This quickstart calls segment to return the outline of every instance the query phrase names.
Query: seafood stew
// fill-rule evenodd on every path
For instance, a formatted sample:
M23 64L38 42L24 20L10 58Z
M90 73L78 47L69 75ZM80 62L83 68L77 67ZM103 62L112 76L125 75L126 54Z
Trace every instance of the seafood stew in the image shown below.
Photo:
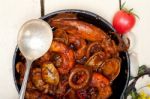
M106 26L100 27L98 22L97 24L91 23L94 21L85 21L84 12L83 14L75 12L63 12L58 14L54 14L49 17L47 16L43 18L46 21L53 27L54 37L52 44L48 52L43 56L37 60L33 63L27 85L26 95L26 99L62 99L60 98L67 99L97 99L120 98L122 93L123 92L127 82L128 72L128 57L126 51L127 48L119 36L111 32L115 32L112 27ZM17 49L15 64L15 74L16 80L18 87L21 86L24 74L25 68L25 60L21 53ZM120 84L120 82L124 83L125 84ZM123 79L121 82L119 79ZM98 18L94 20L99 20ZM120 90L119 87L122 87ZM119 85L124 85L120 86Z

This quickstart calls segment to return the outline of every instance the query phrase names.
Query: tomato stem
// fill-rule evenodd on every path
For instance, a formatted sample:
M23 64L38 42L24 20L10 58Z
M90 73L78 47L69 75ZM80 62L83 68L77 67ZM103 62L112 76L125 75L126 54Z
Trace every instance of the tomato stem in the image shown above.
M132 14L138 18L139 19L141 18L136 14L132 12Z
M122 8L122 4L121 0L119 0L119 5L120 11Z
M126 10L129 14L133 14L135 16L139 19L141 18L136 14L132 11L135 9L131 8L133 9L128 10L130 11Z
M121 11L123 9L126 3L125 1L121 6Z
M132 13L133 9L134 8L131 9L127 12Z

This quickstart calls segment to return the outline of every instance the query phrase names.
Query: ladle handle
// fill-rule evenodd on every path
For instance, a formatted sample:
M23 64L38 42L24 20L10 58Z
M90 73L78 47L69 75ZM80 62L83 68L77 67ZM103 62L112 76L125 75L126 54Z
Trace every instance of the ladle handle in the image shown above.
M27 60L26 63L26 69L24 77L21 88L20 92L19 99L24 99L25 91L26 91L26 87L27 83L30 70L32 62L33 61Z

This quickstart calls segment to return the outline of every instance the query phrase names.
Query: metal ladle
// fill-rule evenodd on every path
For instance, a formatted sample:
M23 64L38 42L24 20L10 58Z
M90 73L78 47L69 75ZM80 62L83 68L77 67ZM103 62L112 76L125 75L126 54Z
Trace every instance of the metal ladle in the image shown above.
M52 30L49 24L44 21L40 19L35 19L28 21L24 24L23 25L20 30L18 36L18 42L17 40L18 46L21 52L26 59L26 70L23 81L20 93L19 99L24 99L25 92L27 83L30 70L32 62L46 53L50 47L50 46L52 42L53 34L52 35Z

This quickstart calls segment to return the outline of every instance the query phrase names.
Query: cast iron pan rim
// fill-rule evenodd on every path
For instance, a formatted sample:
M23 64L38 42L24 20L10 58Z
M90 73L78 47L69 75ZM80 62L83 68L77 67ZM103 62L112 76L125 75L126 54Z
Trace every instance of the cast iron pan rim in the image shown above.
M14 52L12 65L13 67L12 66L13 72L14 83L19 94L19 90L17 84L17 80L15 76L15 71L16 67L15 66L16 64L15 63L17 54L18 48L19 50L18 46L19 45L17 45Z
M125 52L127 60L127 70L128 68L127 75L127 80L124 88L121 96L120 99L124 99L124 94L126 90L126 89L128 86L130 75L130 61L128 52Z
M116 31L109 22L100 16L96 14L89 11L76 9L66 9L62 10L59 10L48 14L38 19L40 19L44 20L44 19L49 17L50 16L60 13L69 12L80 13L87 14L91 16L96 18L96 19L100 20L104 23L108 25L108 27L110 27L115 33ZM124 93L128 85L130 74L130 61L128 52L125 52L127 60L127 70L128 70L127 74L127 78L125 86L122 93L120 97L120 99L124 99ZM15 73L15 68L14 70L15 66L15 60L18 49L18 45L17 44L15 51L14 52L12 65L13 67L12 66L13 72L13 76L15 85L18 92L19 94L19 91L16 80Z

